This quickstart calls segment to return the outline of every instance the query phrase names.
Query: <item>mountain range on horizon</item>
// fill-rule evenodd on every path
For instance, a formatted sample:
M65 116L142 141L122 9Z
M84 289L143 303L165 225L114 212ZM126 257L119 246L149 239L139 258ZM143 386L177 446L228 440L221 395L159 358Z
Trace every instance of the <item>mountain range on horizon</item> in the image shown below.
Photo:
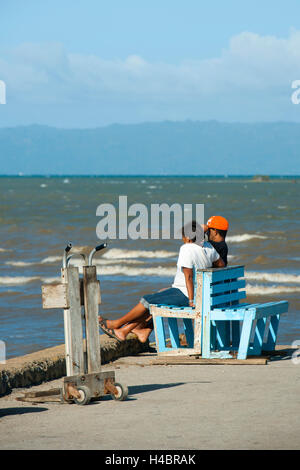
M300 175L300 124L291 122L249 123L229 123L213 121L189 121L179 122L165 121L139 124L113 124L105 127L89 129L63 129L40 125L20 126L0 129L0 145L1 167L0 174L5 175L50 175L139 175L249 175L258 174L281 175Z

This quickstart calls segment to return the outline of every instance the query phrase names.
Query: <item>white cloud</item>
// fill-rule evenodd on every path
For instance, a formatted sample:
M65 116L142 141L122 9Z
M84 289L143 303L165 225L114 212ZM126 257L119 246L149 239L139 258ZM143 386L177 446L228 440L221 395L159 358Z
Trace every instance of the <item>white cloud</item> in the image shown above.
M0 53L0 78L6 82L10 96L15 102L48 103L73 103L88 102L97 103L122 100L128 103L132 100L156 101L174 107L175 102L188 107L191 103L200 104L212 100L223 99L225 95L228 100L237 95L249 96L249 100L261 100L262 94L267 103L268 97L277 100L279 108L284 92L290 98L292 81L300 78L300 31L293 30L287 38L279 38L272 36L262 36L249 32L243 32L231 38L228 46L219 57L205 60L185 61L179 64L160 63L152 63L136 55L130 55L124 60L105 60L98 56L69 53L60 43L34 44L27 43L5 52Z

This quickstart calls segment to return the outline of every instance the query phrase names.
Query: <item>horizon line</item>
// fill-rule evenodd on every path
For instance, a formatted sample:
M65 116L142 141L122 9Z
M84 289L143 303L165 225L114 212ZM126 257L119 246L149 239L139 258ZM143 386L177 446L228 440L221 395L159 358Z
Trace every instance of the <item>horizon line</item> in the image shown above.
M281 124L287 124L300 125L299 121L276 120L266 121L227 121L215 119L201 120L183 119L185 120L174 120L167 119L163 120L147 121L126 123L122 123L114 122L107 124L99 125L95 127L58 127L55 125L34 123L26 124L19 124L8 126L0 126L0 130L7 129L11 129L29 127L45 127L62 130L92 130L101 129L114 126L129 126L161 124L169 123L173 124L184 123L211 123L237 125L258 125Z
M292 175L294 174L225 174L159 174L66 174L34 174L27 174L19 173L17 174L0 174L0 178L12 177L23 178L67 178L76 178L85 177L89 178L116 177L154 177L167 178L171 177L178 178L195 178L199 177L206 178L211 178L213 177L226 179L229 178L296 178L300 178L300 174Z

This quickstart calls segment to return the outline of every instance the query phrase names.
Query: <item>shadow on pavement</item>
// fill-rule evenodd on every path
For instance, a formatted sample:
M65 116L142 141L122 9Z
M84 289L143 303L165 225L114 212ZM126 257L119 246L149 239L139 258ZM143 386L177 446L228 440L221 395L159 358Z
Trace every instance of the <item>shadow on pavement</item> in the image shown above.
M10 408L4 408L0 409L0 418L5 416L14 415L19 415L28 413L32 413L46 411L48 410L48 408L40 407L39 408L35 407L12 407Z
M284 348L286 349L281 349L269 352L264 352L263 355L265 355L269 357L269 361L271 362L280 361L284 361L291 360L296 350L297 353L297 349L293 348Z
M180 386L186 384L183 382L174 382L176 383L160 384L149 384L132 386L128 387L129 391L129 395L134 395L136 394L143 393L156 390L168 388Z

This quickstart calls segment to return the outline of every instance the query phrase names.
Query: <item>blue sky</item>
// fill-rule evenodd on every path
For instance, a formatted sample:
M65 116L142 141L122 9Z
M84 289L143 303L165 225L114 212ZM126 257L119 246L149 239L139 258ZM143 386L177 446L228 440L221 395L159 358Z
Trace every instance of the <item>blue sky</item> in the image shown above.
M217 0L213 2L198 0L108 0L59 0L12 0L1 5L0 28L0 79L5 81L7 90L6 105L0 105L0 127L35 123L64 127L96 127L116 122L125 123L167 120L199 120L214 119L224 121L300 121L300 107L291 103L292 81L300 79L300 2L295 0L242 0Z

